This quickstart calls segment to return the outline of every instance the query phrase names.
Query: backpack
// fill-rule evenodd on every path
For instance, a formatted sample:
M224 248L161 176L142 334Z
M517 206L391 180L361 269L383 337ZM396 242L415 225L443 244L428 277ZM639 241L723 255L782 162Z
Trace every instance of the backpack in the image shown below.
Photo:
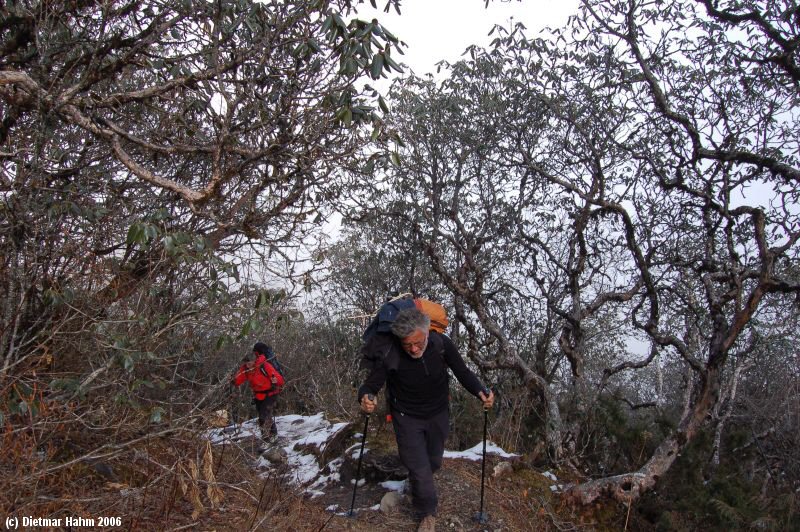
M282 390L285 384L285 380L281 372L271 363L267 360L259 370L270 380L270 388L266 392L266 396L270 397L279 394ZM272 381L274 377L275 382Z
M391 332L391 326L400 311L410 308L416 307L431 318L430 330L442 334L449 323L446 311L442 305L426 299L405 297L390 301L382 305L362 335L362 342L359 352L361 356L359 367L371 371L378 363L382 362L391 350L395 340L394 336ZM390 360L389 367L395 365Z
M266 359L271 365L280 375L281 377L285 379L285 376L282 367L277 358L277 356L274 352L270 346L265 355Z
M401 311L409 308L416 307L431 319L430 329L439 333L443 333L449 324L447 316L446 310L442 305L426 299L405 297L390 301L382 305L367 327L362 336L362 341L366 342L377 333L390 333L392 324Z
M415 305L419 310L428 315L431 320L430 330L443 334L450 323L447 316L446 309L442 305L426 299L420 298L416 298L413 300Z

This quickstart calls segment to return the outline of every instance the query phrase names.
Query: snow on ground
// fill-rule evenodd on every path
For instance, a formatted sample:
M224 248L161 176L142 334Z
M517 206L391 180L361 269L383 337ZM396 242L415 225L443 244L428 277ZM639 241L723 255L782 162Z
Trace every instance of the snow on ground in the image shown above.
M552 481L558 481L556 475L548 470L541 474ZM552 492L558 492L562 490L564 486L561 484L555 483L557 484L550 485L549 487Z
M324 419L323 413L311 416L289 415L275 417L279 437L279 445L286 454L287 473L283 475L293 484L304 487L306 492L313 497L321 495L326 484L340 480L339 469L344 461L341 457L333 459L330 463L320 466L315 455L307 450L304 446L313 445L322 452L331 438L340 430L347 426L347 422L332 424ZM213 444L228 443L237 443L242 441L261 437L256 418L240 424L208 431L206 436ZM255 462L256 467L267 472L279 468L281 464L273 464L264 456L259 456ZM327 464L330 474L320 474Z
M452 451L444 451L444 458L461 458L475 461L479 461L482 459L483 447L483 442L480 442L469 449L460 452ZM487 440L486 445L486 454L495 454L501 457L511 458L519 455L508 453L496 444Z
M396 481L385 481L380 483L380 485L390 491L396 491L402 493L406 491L406 487L407 481L405 480L398 480Z
M210 440L212 444L230 443L252 438L259 437L260 433L255 419L240 424L236 424L221 428L215 429L210 429L206 434L206 438Z
M307 450L307 446L312 445L323 451L330 439L348 424L340 423L333 424L324 419L324 415L320 413L312 416L288 415L275 417L279 436L279 444L286 453L286 468L285 478L296 485L303 487L312 498L324 494L324 487L330 483L341 481L339 471L345 460L339 456L326 464L319 465L316 456ZM252 419L243 423L222 428L209 430L205 436L214 444L230 443L235 445L242 441L261 438L256 419ZM480 441L476 446L461 452L445 451L444 458L459 458L478 461L482 458L483 445ZM273 464L264 456L259 456L255 461L255 466L266 474L274 469L282 472L281 464ZM517 456L506 452L493 442L487 441L486 452L508 458ZM388 490L403 492L405 481L387 481L380 484ZM359 442L346 449L345 454L349 453L356 460L362 444ZM370 450L368 441L364 449L365 454ZM356 434L357 439L361 439L362 434ZM322 474L324 468L328 473Z

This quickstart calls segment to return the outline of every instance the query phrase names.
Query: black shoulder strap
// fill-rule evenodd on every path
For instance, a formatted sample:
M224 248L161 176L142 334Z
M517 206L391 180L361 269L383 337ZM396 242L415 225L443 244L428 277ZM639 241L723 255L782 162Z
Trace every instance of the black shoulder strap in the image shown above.
M445 343L442 334L434 331L429 332L429 342L431 342L435 350L441 358L443 363L445 367L449 367L446 360L445 355Z
M393 341L391 335L384 333L377 333L368 338L362 345L360 350L362 358L360 364L362 368L371 369L376 365L383 362L385 365L385 359L392 351Z

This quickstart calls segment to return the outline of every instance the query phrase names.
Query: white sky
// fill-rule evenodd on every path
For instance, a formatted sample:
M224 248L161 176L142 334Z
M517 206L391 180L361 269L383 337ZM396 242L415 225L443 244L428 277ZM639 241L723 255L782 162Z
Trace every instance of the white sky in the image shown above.
M392 8L388 14L382 11L387 0L377 0L378 10L373 9L368 1L359 7L358 18L369 20L376 18L396 36L407 44L404 55L393 55L394 61L406 63L417 75L436 72L436 63L443 59L453 62L461 58L461 54L470 44L488 45L496 35L489 37L488 33L494 25L509 26L509 21L521 22L527 27L526 35L531 38L548 26L556 28L565 25L569 16L576 13L579 0L493 0L485 8L485 0L401 0L401 16Z

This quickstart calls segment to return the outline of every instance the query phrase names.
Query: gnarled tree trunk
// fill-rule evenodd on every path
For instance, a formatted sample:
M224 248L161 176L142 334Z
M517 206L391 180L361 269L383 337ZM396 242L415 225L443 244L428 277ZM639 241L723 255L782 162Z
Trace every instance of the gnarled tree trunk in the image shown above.
M713 409L719 400L721 381L721 371L719 366L715 364L708 366L701 375L700 387L692 402L685 411L676 431L662 442L650 458L638 471L597 479L571 486L565 493L565 497L572 502L583 504L590 504L602 496L609 496L618 501L626 503L638 499L642 494L651 489L669 469L684 448L692 441L699 431L707 422Z

